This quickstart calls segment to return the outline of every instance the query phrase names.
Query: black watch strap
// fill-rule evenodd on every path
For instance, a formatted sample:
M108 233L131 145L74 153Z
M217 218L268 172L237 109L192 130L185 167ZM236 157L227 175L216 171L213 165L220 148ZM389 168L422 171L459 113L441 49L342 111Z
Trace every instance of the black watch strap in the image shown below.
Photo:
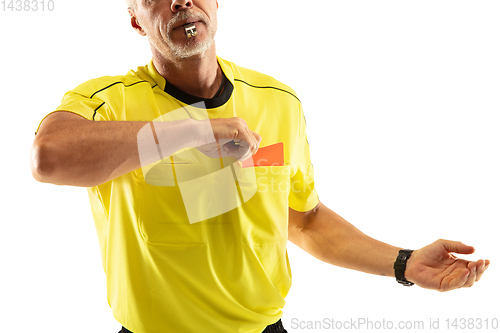
M410 250L406 249L404 250L400 250L397 258L394 264L395 275L397 282L405 286L411 286L415 284L405 279L405 273L407 261L410 257L413 251L414 250Z

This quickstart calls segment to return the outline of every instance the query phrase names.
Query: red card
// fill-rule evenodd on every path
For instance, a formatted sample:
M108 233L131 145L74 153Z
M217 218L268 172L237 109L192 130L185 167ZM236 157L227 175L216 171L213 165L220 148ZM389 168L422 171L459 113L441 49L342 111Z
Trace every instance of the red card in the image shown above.
M283 144L284 143L280 142L275 144L264 147L260 147L255 155L248 159L242 162L242 167L267 166L284 166L284 153Z

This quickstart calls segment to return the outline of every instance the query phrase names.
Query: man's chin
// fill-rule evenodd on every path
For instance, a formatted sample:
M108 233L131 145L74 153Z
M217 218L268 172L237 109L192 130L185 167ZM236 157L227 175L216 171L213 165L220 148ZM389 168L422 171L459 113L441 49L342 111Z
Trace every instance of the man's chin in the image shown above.
M196 57L203 57L210 48L213 42L200 41L192 40L194 41L189 41L183 45L174 44L170 45L170 49L175 57L180 59L184 59Z

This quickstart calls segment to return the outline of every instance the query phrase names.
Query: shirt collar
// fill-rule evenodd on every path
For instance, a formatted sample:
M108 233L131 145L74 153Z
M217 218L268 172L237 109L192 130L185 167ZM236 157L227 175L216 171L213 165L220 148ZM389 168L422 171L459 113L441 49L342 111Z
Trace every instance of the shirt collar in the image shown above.
M223 80L221 84L225 84L224 90L221 95L213 98L207 99L188 94L171 85L169 85L165 78L159 74L154 65L152 59L147 66L148 73L158 86L162 90L173 97L184 103L189 105L201 102L205 103L206 108L216 108L223 105L231 98L234 87L232 72L226 67L224 62L217 58L222 70L223 76Z

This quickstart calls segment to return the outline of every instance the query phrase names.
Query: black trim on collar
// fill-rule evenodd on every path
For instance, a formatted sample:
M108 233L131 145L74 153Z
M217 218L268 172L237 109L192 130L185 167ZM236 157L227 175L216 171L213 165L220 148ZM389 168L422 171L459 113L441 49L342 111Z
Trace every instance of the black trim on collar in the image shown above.
M234 88L232 84L223 72L223 78L221 83L221 87L225 85L224 89L220 95L213 98L207 99L195 96L187 93L166 82L164 91L173 97L186 104L191 105L200 102L204 102L207 109L211 109L219 107L225 104L230 98L232 94Z

